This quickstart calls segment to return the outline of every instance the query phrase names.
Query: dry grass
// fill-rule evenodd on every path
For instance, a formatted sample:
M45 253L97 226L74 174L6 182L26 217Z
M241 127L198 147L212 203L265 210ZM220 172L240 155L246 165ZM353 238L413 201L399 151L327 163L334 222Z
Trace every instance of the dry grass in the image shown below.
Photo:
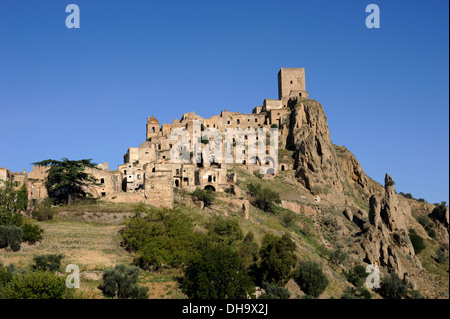
M120 247L120 235L118 232L122 226L118 225L107 225L65 220L53 220L37 224L44 229L44 236L43 241L34 245L22 244L22 249L18 252L8 252L5 250L0 250L0 260L5 264L14 263L16 266L25 268L29 266L33 263L33 257L40 254L63 254L62 267L69 264L77 264L81 271L90 270L102 270L106 268L122 262L129 263L132 261L132 256Z

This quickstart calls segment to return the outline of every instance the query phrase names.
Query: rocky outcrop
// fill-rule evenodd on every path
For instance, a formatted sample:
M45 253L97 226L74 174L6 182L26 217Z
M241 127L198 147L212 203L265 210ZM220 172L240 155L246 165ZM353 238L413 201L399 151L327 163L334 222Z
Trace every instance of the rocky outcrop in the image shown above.
M394 183L389 175L386 173L385 182L385 194L380 201L377 195L371 195L369 202L370 207L369 212L369 218L370 226L362 236L360 244L365 254L365 260L369 263L387 267L391 271L396 272L401 278L404 274L399 256L400 252L413 258L420 269L421 267L420 261L416 257L413 247L409 238L404 216L403 211L399 208L397 198L394 188Z
M394 182L390 176L387 173L385 176L385 196L382 203L381 217L385 223L388 227L390 231L394 231L402 229L406 230L406 225L404 216L398 205L397 195L394 188Z
M286 147L293 151L294 165L297 180L315 195L319 195L329 201L339 205L344 205L348 202L353 204L353 200L345 197L363 196L367 201L371 194L380 193L382 189L381 185L369 179L354 156L345 147L332 144L326 115L320 103L314 100L306 99L300 99L290 101L291 112L289 122L289 133L287 138Z

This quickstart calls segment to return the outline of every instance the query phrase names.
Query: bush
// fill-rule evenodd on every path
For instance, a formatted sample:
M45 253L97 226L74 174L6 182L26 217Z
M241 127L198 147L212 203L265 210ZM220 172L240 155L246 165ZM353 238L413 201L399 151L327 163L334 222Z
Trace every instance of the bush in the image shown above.
M208 227L212 236L216 239L228 245L232 244L236 241L241 240L244 238L242 230L237 220L228 218L219 217L209 224Z
M44 254L36 256L33 258L34 262L33 269L37 270L38 271L45 271L54 272L59 271L61 263L61 261L64 256L61 254Z
M332 250L330 254L330 261L336 265L340 265L344 263L347 260L348 256L341 248L337 248L337 249Z
M73 298L73 290L66 287L65 278L56 276L47 272L30 272L28 273L14 276L0 291L0 298L7 299L69 299Z
M182 283L182 291L191 298L200 299L244 299L251 295L254 291L254 284L249 276L241 271L241 263L238 254L229 247L222 244L209 243L202 247L199 254L189 262Z
M307 294L317 298L325 290L329 283L329 280L323 272L319 264L311 261L303 261L300 262L298 271L297 275L294 279L303 291Z
M13 274L5 267L1 264L0 265L0 292L2 287L8 283L12 280L13 276Z
M341 296L340 299L371 299L372 297L371 293L367 289L360 287L356 288L351 287L347 288Z
M203 201L203 202L205 206L210 206L213 202L216 196L216 193L211 190L205 190L198 188L192 193L192 196L197 200Z
M414 229L410 229L409 232L409 236L414 249L415 253L418 254L424 249L426 248L425 243L422 237L416 233Z
M292 240L289 235L285 234L280 238L271 234L266 234L263 238L260 250L260 265L258 273L260 281L265 281L273 283L282 284L286 283L290 278L292 270L295 265L296 257L294 253L295 249L295 244Z
M193 232L193 227L191 222L185 214L175 210L154 210L143 216L135 216L129 219L126 223L125 228L122 234L124 246L131 251L136 252L137 257L136 262L144 269L157 269L163 266L175 267L187 262L190 257L196 253L196 246L202 235Z
M20 227L13 225L9 225L11 226L0 226L0 248L6 248L14 252L20 250L22 241L23 241L23 231Z
M43 238L43 234L44 230L37 225L33 225L28 223L26 223L22 225L23 235L23 241L27 242L30 244L34 244L37 242L41 241Z
M439 263L445 263L449 258L449 257L444 247L440 246L436 251L436 258L435 260Z
M148 287L139 287L138 282L139 268L132 266L127 266L123 264L114 266L116 267L108 269L103 273L103 283L98 287L102 291L104 296L111 298L124 299L148 299Z
M430 215L433 219L440 221L441 223L445 223L446 221L446 216L445 218L446 212L446 202L444 201L437 205L436 206L433 210Z
M50 199L47 199L35 205L32 210L31 214L32 218L33 218L39 221L49 220L53 219L54 212L52 210L50 205L54 202Z
M396 273L390 273L381 280L381 287L379 288L379 292L382 297L386 299L400 299L407 296L407 286L405 282L400 279Z
M348 282L352 283L355 287L361 287L363 283L364 278L366 278L367 274L364 266L360 265L355 265L353 269L351 269L347 272L348 271L343 270L343 273L346 278Z
M22 215L19 213L10 211L5 208L0 206L0 226L7 226L14 225L19 227L22 223L23 219Z
M290 295L289 291L285 288L277 285L275 284L271 284L267 282L262 282L262 288L266 291L257 299L289 299Z
M278 193L266 187L263 187L259 184L254 184L250 183L248 186L248 190L254 198L254 203L256 206L264 211L272 211L273 205L281 202L280 197Z
M431 219L428 216L422 215L418 217L417 220L423 227L429 236L429 237L434 238L436 238L436 232L434 228L434 224Z
M281 221L282 225L286 228L288 228L293 225L294 222L296 218L296 214L293 212L289 210L286 210L281 213Z
M258 259L258 255L259 249L258 245L254 240L254 234L251 232L249 232L244 239L242 243L239 247L238 250L238 254L241 260L241 263L244 270L248 270L255 265L255 263Z

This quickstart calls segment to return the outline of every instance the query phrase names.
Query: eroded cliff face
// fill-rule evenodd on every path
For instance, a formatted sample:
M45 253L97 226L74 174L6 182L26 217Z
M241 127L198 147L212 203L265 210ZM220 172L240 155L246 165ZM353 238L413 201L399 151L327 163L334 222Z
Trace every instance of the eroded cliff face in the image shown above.
M412 244L409 237L406 223L404 210L399 206L392 178L386 173L385 180L385 194L382 196L376 195L372 195L370 199L369 219L370 225L362 235L360 241L361 247L365 256L364 259L369 263L387 267L389 271L396 272L401 278L405 274L399 255L409 256L414 262L417 267L421 269L422 265L417 258Z
M321 206L316 206L316 214L321 214L322 218L332 217L338 225L336 211L341 211L343 217L352 223L348 229L342 221L335 241L327 247L334 248L339 244L344 245L344 250L352 256L352 260L372 264L377 264L385 271L394 272L431 296L438 295L429 276L415 252L409 236L409 229L413 228L424 238L431 240L417 219L420 215L429 216L435 206L398 195L395 191L394 180L386 173L384 187L367 176L354 155L345 147L332 144L326 115L320 103L309 99L290 100L289 106L291 110L288 122L289 128L285 145L293 154L295 174L297 181L313 194L321 197ZM434 221L438 237L432 241L436 244L448 245L448 209L441 222Z
M289 133L287 138L286 147L294 152L294 164L297 180L313 193L338 205L345 205L352 202L355 195L362 196L367 202L371 194L382 193L382 186L368 178L358 161L345 147L333 145L330 138L330 133L325 113L320 103L316 101L307 99L298 99L290 102L291 112L289 122Z

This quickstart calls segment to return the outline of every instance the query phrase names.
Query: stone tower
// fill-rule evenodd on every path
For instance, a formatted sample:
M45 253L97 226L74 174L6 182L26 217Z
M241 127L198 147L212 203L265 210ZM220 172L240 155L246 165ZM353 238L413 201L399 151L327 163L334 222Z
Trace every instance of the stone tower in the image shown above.
M305 68L281 68L278 74L278 86L279 100L283 100L283 106L286 106L289 98L293 97L308 98L308 92L306 91L305 78Z
M148 116L147 127L146 139L149 140L153 137L157 136L160 129L160 125L158 120L152 114L152 117L150 119Z

